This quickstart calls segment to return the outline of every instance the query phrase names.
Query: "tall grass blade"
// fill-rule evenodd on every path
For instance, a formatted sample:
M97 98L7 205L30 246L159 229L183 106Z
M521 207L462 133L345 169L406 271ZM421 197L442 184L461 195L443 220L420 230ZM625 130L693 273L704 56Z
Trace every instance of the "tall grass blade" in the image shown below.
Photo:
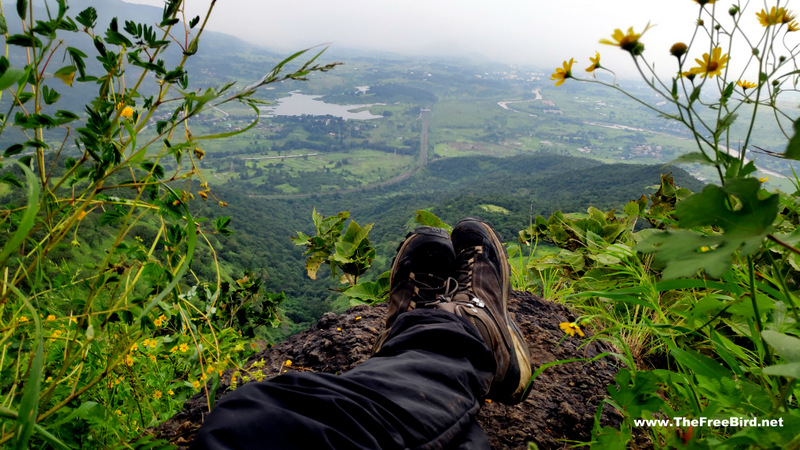
M41 189L35 175L29 168L19 162L15 161L24 173L26 178L27 192L28 201L27 202L27 207L19 226L11 238L7 242L0 253L0 266L4 265L6 260L10 254L18 249L28 235L35 223L35 218L39 210Z
M38 413L39 397L44 359L44 345L42 324L36 310L30 303L23 293L14 286L9 285L8 287L18 296L30 312L35 323L36 333L36 349L29 368L27 380L23 391L15 429L13 449L23 450L28 448L28 442L34 430Z

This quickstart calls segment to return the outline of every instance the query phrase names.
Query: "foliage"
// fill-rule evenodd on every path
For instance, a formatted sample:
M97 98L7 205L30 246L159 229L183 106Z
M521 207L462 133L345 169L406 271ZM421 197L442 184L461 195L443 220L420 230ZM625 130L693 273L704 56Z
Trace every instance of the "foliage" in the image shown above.
M298 231L297 236L291 238L295 245L308 247L304 254L308 256L306 267L308 275L311 279L316 279L317 272L322 264L329 265L332 277L343 283L348 283L352 286L358 283L358 277L364 273L370 266L375 256L375 250L370 244L368 236L373 224L362 227L352 220L345 231L345 223L349 216L349 212L341 212L334 216L324 217L313 209L312 217L316 231L316 236L310 236ZM341 277L337 276L339 271L343 272Z
M541 235L569 251L581 250L583 266L560 272L572 278L573 298L585 314L583 320L599 327L598 338L612 341L621 351L619 357L626 366L617 376L617 386L610 387L607 404L623 413L624 421L620 430L595 425L595 445L604 448L610 441L622 446L631 439L633 429L643 427L653 445L659 448L737 448L744 446L798 448L796 431L800 423L796 364L800 343L800 313L797 300L797 226L798 190L791 194L764 191L761 179L755 179L756 165L745 158L754 135L754 122L758 108L771 108L789 143L783 157L794 158L796 138L791 138L787 125L797 120L779 108L778 96L797 84L796 60L798 46L788 43L798 28L795 13L780 4L754 14L746 12L748 3L735 2L726 12L718 1L697 1L699 14L690 44L677 43L670 51L677 60L678 72L664 83L646 59L642 33L615 31L612 40L600 41L627 51L646 82L672 109L661 109L631 95L615 84L595 79L595 71L609 70L600 64L599 53L592 61L592 79L580 79L561 69L552 76L559 83L571 79L606 85L626 94L669 119L679 121L692 133L698 151L678 158L678 162L696 162L714 167L720 182L690 196L662 178L660 191L651 197L649 212L629 202L628 218L643 215L654 228L637 231L630 225L614 228L613 213L590 212L590 219L568 220L556 215L549 221L540 218L520 236ZM757 21L765 28L757 40L746 34L743 21ZM709 50L689 69L688 55L699 46ZM741 136L734 132L732 124L742 115L748 120ZM691 421L725 419L725 426ZM541 262L562 269L564 260ZM735 72L731 65L741 60L740 72ZM772 426L761 421L774 419Z
M233 283L224 281L218 264L215 279L199 279L189 267L203 245L217 262L211 239L231 233L227 216L211 222L192 216L189 206L196 195L204 201L215 197L197 167L205 154L200 143L239 133L192 135L191 122L200 112L235 102L253 111L251 128L258 120L260 102L253 97L258 88L277 81L304 79L309 73L334 67L315 63L321 51L293 69L287 69L308 52L300 51L285 59L255 83L237 90L234 83L198 90L191 86L185 63L200 49L200 38L214 6L213 1L205 15L180 23L186 12L182 0L168 0L156 25L112 19L103 31L94 6L72 15L65 0L51 1L46 12L23 0L15 2L21 32L10 35L12 16L1 10L7 57L0 57L0 85L4 112L0 117L0 137L13 143L6 148L0 162L6 169L2 177L10 192L0 215L2 281L0 285L0 444L15 447L108 447L133 439L146 428L173 414L188 397L202 390L211 404L222 370L242 364L255 347L244 344L240 335L253 336L255 327L276 323L275 307L284 297L262 292L260 282L247 275ZM79 105L65 100L74 90L94 91L91 100ZM143 439L141 446L161 446ZM175 170L164 169L168 161Z

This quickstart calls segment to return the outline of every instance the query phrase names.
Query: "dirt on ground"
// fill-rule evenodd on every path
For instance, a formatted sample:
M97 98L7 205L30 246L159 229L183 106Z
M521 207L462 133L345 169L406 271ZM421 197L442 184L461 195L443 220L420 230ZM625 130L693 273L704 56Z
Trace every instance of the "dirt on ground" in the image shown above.
M590 442L596 412L617 372L616 361L609 356L590 361L599 354L615 351L602 341L589 342L591 333L588 329L584 338L565 336L558 324L576 320L576 315L563 305L544 300L527 292L513 291L509 309L526 337L535 368L554 361L579 358L587 361L559 364L547 368L534 380L531 396L520 405L508 406L497 403L486 403L479 413L478 420L489 436L493 449L526 449L530 441L543 449L564 448L577 441ZM313 327L253 356L248 364L258 363L266 381L286 370L297 370L336 373L344 372L370 357L372 346L383 326L386 305L370 306L353 307L342 314L327 313ZM208 410L205 393L201 392L186 403L183 410L167 421L150 431L157 437L182 447L188 446ZM603 425L619 427L620 418L615 411L605 406L601 421ZM217 399L230 392L230 381L233 371L229 370L221 377ZM291 365L284 364L291 359Z

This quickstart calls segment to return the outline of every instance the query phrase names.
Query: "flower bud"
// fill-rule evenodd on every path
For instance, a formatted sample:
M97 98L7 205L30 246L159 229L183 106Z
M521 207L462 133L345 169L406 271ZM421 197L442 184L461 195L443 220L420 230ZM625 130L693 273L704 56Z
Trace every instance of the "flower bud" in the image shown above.
M678 42L673 45L670 49L670 53L677 58L681 58L687 51L687 46L686 44L682 42Z

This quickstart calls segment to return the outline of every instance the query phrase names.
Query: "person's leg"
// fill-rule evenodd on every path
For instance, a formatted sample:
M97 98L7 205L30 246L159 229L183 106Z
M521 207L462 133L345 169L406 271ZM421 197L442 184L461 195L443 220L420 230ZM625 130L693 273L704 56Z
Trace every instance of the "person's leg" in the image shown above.
M381 448L442 448L458 436L486 447L487 438L473 420L495 374L496 360L474 324L449 312L433 309L452 280L456 260L450 237L445 230L422 226L409 235L400 246L392 267L390 298L385 330L377 344L378 352L359 366L339 376L319 373L289 373L264 383L249 383L223 398L215 407L195 438L193 448Z
M368 360L342 375L300 372L285 374L267 382L247 384L222 399L209 416L195 438L193 448L308 448L377 449L408 448L444 448L456 438L470 431L472 438L485 443L485 436L472 421L480 406L481 396L487 392L495 371L494 357L475 327L466 320L445 311L433 310L414 310L398 316L381 350Z
M292 373L267 382L247 384L220 401L196 436L193 448L381 448L443 448L455 445L470 449L469 441L485 444L487 440L474 421L482 398L488 394L497 400L511 404L525 400L531 369L529 352L521 332L508 314L509 270L507 256L498 235L488 223L476 218L467 218L454 227L452 241L444 230L423 227L408 236L400 247L392 267L390 302L385 331L376 345L379 351L362 364L340 376L318 373ZM453 274L458 281L450 291Z

